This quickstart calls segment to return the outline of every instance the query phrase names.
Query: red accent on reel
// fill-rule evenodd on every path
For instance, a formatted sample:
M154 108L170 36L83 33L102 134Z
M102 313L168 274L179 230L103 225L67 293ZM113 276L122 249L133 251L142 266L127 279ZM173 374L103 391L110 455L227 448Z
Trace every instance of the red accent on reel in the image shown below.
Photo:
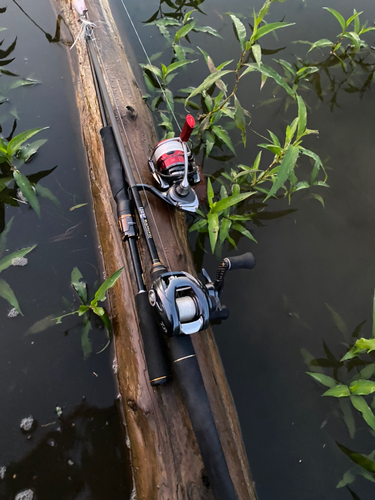
M186 118L184 126L180 134L180 138L183 142L187 142L188 141L193 130L195 125L195 120L192 115L188 114Z
M179 150L181 151L172 151L161 155L157 162L158 170L162 171L166 169L175 165L181 164L184 165L184 155L183 151Z

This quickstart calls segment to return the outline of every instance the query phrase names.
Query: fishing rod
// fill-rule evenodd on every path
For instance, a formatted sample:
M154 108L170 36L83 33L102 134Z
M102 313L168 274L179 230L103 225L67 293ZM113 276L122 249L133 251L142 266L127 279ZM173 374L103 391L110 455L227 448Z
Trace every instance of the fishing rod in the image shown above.
M155 364L166 372L163 346L155 328L155 320L160 329L170 337L169 348L175 372L186 403L189 415L214 496L216 500L233 500L237 499L214 420L190 335L207 328L211 320L228 318L228 310L219 302L226 272L231 269L252 268L256 262L250 253L231 259L225 258L219 267L215 281L211 280L204 270L205 284L184 271L170 272L160 261L140 195L139 190L157 191L154 187L143 184L136 184L131 169L94 45L93 24L89 21L86 8L78 10L76 3L83 4L74 0L74 4L80 16L87 47L103 123L102 136L107 169L113 195L116 200L120 230L129 247L139 292L135 297L143 297L142 305L146 309L146 292L142 277L142 270L136 244L137 232L132 201L134 203L152 261L150 276L152 283L148 296L148 311L153 307L155 316L140 323L148 369L153 366L153 358L160 355L148 347L154 342L158 345L162 359ZM165 141L157 145L149 162L150 168L155 178L162 173L159 179L165 183L158 197L182 210L193 211L194 193L191 187L195 180L195 162L186 144L194 124L194 118L188 117L180 136L171 144ZM170 373L151 381L156 385L165 382ZM152 327L152 342L149 338L149 321ZM180 148L169 153L170 146ZM181 160L181 151L183 156L183 164ZM139 317L141 312L137 305Z

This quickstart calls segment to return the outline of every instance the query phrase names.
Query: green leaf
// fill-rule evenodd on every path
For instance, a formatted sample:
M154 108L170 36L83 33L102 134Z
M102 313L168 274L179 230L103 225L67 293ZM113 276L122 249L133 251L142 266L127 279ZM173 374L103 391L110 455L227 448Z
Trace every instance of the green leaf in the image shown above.
M252 50L256 63L259 64L261 63L262 54L260 45L259 44L255 44L252 46Z
M194 21L190 23L185 25L181 29L176 32L174 40L174 43L177 44L179 40L187 35L194 27L196 23L196 21Z
M299 151L298 147L290 145L287 150L280 164L277 174L276 179L264 201L265 201L275 194L284 184L293 170L296 164L299 155Z
M14 293L7 282L5 280L1 279L0 280L0 296L6 300L23 316L23 315L16 297Z
M54 324L61 324L62 322L62 318L72 315L78 314L81 315L79 310L76 310L69 313L63 315L59 317L53 318L54 322L55 321L57 322Z
M343 453L345 453L350 459L352 461L358 465L362 468L372 473L375 473L375 462L369 459L365 456L353 451L342 445L336 442L336 443Z
M314 49L317 48L321 48L329 46L333 47L334 43L327 39L320 39L312 44L308 52L308 53Z
M42 139L40 140L32 142L34 143L29 144L20 150L19 158L23 161L26 162L30 159L32 155L33 155L37 152L39 148L47 142L47 139Z
M78 310L79 311L77 311L79 316L81 316L91 309L91 307L86 305L81 305Z
M105 312L104 308L100 307L99 307L95 306L97 307L93 307L93 309L92 309L95 314L100 317L104 315L105 313Z
M37 245L33 245L32 247L25 248L9 254L0 261L0 272L1 272L11 266L12 264L13 259L17 259L23 257L33 250Z
M350 395L350 399L355 409L357 409L362 415L362 416L366 422L371 428L371 429L375 430L375 417L372 411L362 396Z
M231 140L226 130L224 129L220 126L214 125L216 126L212 126L212 130L215 135L235 154L235 151Z
M15 136L8 144L7 148L7 152L9 156L13 156L17 151L23 143L33 136L41 131L50 128L48 127L41 127L43 128L38 128L30 129Z
M203 27L195 25L194 30L195 31L206 33L207 33L216 37L218 37L222 38L220 34L214 29L211 27L207 26L203 26Z
M244 25L240 20L238 17L233 14L228 13L228 14L231 18L234 24L238 39L243 53L245 51L245 47L247 35L245 26Z
M346 25L344 17L337 11L331 8L325 7L322 8L330 12L338 21L343 31L345 31L346 27Z
M372 337L375 338L375 290L374 288L373 303L373 315L372 332Z
M227 238L232 224L231 220L225 218L221 220L220 226L218 239L220 247L221 246Z
M271 78L279 85L291 96L295 99L295 93L292 89L280 75L272 68L263 64L264 63L256 64L252 63L250 64L246 64L249 68L253 68L252 71L259 71L264 75ZM241 77L245 74L246 70L245 70Z
M301 96L297 95L298 107L298 119L299 117L298 126L297 139L299 139L304 133L306 128L307 122L307 113L306 106Z
M205 135L206 145L206 157L208 157L212 150L214 145L215 145L215 139L216 141L214 134L210 133L212 132L207 131Z
M375 390L375 382L368 380L356 380L351 383L349 387L352 394L357 395L359 396L372 394Z
M241 130L241 134L244 147L246 147L246 123L244 111L244 110L235 94L234 96L235 112L235 123L237 128Z
M319 382L324 385L330 388L332 388L336 386L337 384L336 380L330 377L320 373L306 372L306 373Z
M77 293L83 304L86 304L88 299L87 292L87 284L84 282L79 281L83 278L83 277L81 273L77 267L76 267L72 270L71 277L71 282L74 289Z
M83 324L83 326L81 336L81 344L83 352L84 360L85 360L91 355L92 351L92 346L91 342L89 338L89 332L90 332L92 328L91 323L89 318L85 318Z
M350 396L350 392L348 386L343 384L337 384L336 386L328 390L324 393L323 392L322 396L330 396L338 398Z
M251 233L243 226L239 223L237 222L232 225L232 229L239 232L243 235L245 236L256 243L257 243L257 241Z
M39 202L35 193L29 181L18 169L14 169L13 174L14 179L16 183L20 189L23 195L37 214L38 218L40 218L40 209Z
M99 317L105 326L107 330L108 334L108 338L110 338L112 333L112 329L111 322L107 314L106 313Z
M95 294L94 300L91 303L92 306L96 306L97 302L105 300L105 296L106 292L109 288L112 288L120 276L124 267L122 267L114 273L108 278L105 281L99 288Z
M218 237L219 229L219 224L218 215L219 214L210 212L207 216L208 222L208 227L210 244L212 253L214 253Z
M367 352L370 352L375 350L375 338L373 339L368 339L362 338L357 340L353 347L349 350L341 360L342 361L348 360L353 358L360 354Z
M235 205L243 201L247 198L255 194L254 192L250 192L246 193L236 194L220 200L214 204L212 209L211 210L212 213L219 213L225 210L230 207Z
M10 90L18 88L22 86L32 86L41 83L40 81L35 80L28 78L24 79L19 79L13 82L9 87Z
M7 236L11 228L14 218L14 216L9 220L0 236L0 257L1 257L5 250L6 243L7 239Z
M198 60L191 60L193 61L187 60L184 61L177 61L168 66L168 67L166 70L166 75L168 75L172 72L179 68L195 62Z
M214 191L212 185L211 180L209 177L207 180L207 198L209 205L210 208L214 207L213 206Z
M194 223L189 229L189 232L197 231L200 232L200 230L204 228L208 223L207 219L200 219Z
M295 23L276 22L274 23L270 23L263 26L257 29L256 33L252 36L252 40L255 41L269 33L281 28L283 28L294 25Z
M345 33L344 37L350 39L356 51L360 50L361 45L361 41L359 36L357 33L353 32L348 32L350 33Z
M163 78L163 76L161 70L157 67L153 65L147 64L141 64L141 66L143 69L144 70L148 70L155 75L161 79Z
M221 70L223 71L218 71L215 73L211 74L204 80L202 84L193 91L190 94L187 98L185 102L185 106L186 106L187 101L191 99L193 97L201 93L215 83L216 81L217 80L221 78L225 75L229 73L233 73L233 71L231 70Z
M352 21L358 18L358 16L359 16L364 12L362 11L358 13L354 8L354 13L346 22L346 28L350 25ZM356 29L355 31L357 31Z

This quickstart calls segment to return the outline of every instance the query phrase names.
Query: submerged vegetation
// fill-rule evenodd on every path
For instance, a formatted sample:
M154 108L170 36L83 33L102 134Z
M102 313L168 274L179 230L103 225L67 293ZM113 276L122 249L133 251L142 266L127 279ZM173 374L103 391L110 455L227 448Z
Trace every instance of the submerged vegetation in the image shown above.
M350 438L355 439L357 427L355 415L361 415L362 421L366 424L368 432L375 438L375 416L373 412L375 405L375 354L375 295L374 293L373 306L372 338L359 337L366 320L357 326L349 339L344 321L339 314L329 307L335 324L344 336L344 345L347 349L346 353L338 358L332 353L324 341L323 346L327 357L316 359L304 351L305 359L311 371L307 372L313 379L328 388L321 396L337 398L342 415L347 427ZM337 442L338 448L345 453L354 464L343 476L342 480L337 484L337 488L341 488L353 483L358 475L370 481L375 483L375 449L369 454L360 453ZM332 370L332 377L324 374L324 368Z
M301 94L314 88L320 100L324 100L320 71L330 79L332 107L337 105L337 94L342 87L346 92L364 91L371 83L375 65L364 61L370 48L361 37L374 29L360 22L361 12L356 11L346 20L335 9L325 8L340 22L341 31L335 42L325 39L314 42L302 42L310 45L309 56L313 49L331 48L328 60L318 63L297 59L294 65L281 59L275 60L283 71L283 75L266 62L267 56L273 55L284 48L271 51L263 48L263 39L268 35L276 35L276 30L288 28L294 25L283 21L267 23L265 19L276 0L267 0L258 12L254 12L250 19L242 14L227 13L233 24L233 29L239 45L238 59L215 63L207 51L194 44L194 34L201 32L216 38L218 44L223 43L221 35L212 27L199 25L194 13L202 13L199 2L189 3L194 9L183 14L176 6L176 12L162 12L162 6L144 23L156 26L166 40L166 50L152 55L147 64L141 64L148 92L145 97L152 110L160 114L164 138L175 137L174 122L190 108L196 115L199 125L194 133L193 150L196 155L201 154L202 166L208 157L225 163L233 160L238 150L235 129L240 130L242 146L247 146L247 130L251 122L251 113L242 107L239 94L250 73L260 74L261 82L260 91L271 80L275 86L273 103L280 99L280 92L284 93L285 111L292 105L298 105L297 117L286 127L285 138L281 141L274 132L268 130L269 137L260 136L267 141L257 145L275 155L269 161L259 153L255 153L253 164L226 168L217 174L207 176L207 204L198 211L198 219L191 226L190 231L199 231L198 243L203 246L204 236L208 234L211 251L219 255L225 241L235 247L236 232L256 242L246 223L255 219L258 214L251 209L250 198L264 199L262 205L271 198L287 197L291 202L291 195L298 191L314 188L311 195L324 206L323 196L315 191L315 187L327 187L327 175L318 153L302 146L302 139L319 131L307 129L307 107ZM195 66L202 57L210 73L198 86L192 86L189 80ZM367 81L359 89L351 83L353 70L347 67L348 63L353 68L359 67L368 72ZM186 86L176 91L172 82L179 73L184 76ZM329 72L338 65L346 78L341 82ZM171 63L157 65L157 61L169 53L172 57ZM218 149L223 156L213 155ZM250 34L247 25L252 29Z

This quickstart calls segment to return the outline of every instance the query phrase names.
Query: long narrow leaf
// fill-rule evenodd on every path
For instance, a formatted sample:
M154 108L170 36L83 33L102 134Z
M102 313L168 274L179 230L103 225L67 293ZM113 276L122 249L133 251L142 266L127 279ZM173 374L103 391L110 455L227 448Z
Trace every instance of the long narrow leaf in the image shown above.
M276 179L264 201L265 201L275 194L284 184L293 170L296 164L299 154L299 149L291 145L287 150L282 160L279 168L277 174Z
M344 453L355 463L364 469L370 472L375 473L375 462L369 459L365 456L353 451L346 447L336 442L336 443L343 453Z
M95 294L95 298L94 299L91 303L92 306L96 306L97 302L100 301L104 301L106 292L108 289L113 287L116 282L119 278L124 268L123 267L114 273L107 279L105 281L99 288Z
M33 245L32 247L25 248L12 253L3 258L0 262L0 272L1 272L11 266L14 259L22 258L23 257L33 250L37 245Z
M218 215L219 214L210 212L207 216L208 222L209 237L211 249L212 253L214 253L218 237L219 229L219 224Z
M7 150L8 155L11 156L19 149L21 145L33 136L41 131L46 129L50 127L41 127L43 128L38 128L30 129L26 131L19 134L15 137L8 143Z
M16 297L14 293L7 282L5 281L6 280L0 279L0 296L4 298L6 300L23 316L23 315Z
M263 26L257 30L255 34L252 38L253 41L255 41L269 33L281 28L283 28L294 25L295 23L274 22L276 23L270 23Z
M194 27L196 23L196 21L194 21L184 26L179 30L176 32L174 40L174 43L177 44L179 40L187 35Z
M201 93L212 85L219 79L223 77L225 75L229 73L233 73L233 70L224 70L211 74L204 80L202 84L197 87L194 91L192 91L185 101L185 105L186 107L188 101L193 97Z
M322 8L330 12L338 21L343 31L345 31L346 27L346 23L344 18L339 12L332 8L324 7Z
M247 192L249 193L244 193L233 195L218 201L214 205L211 211L213 213L219 213L225 210L230 207L235 205L243 201L247 198L255 194L254 192Z
M38 218L40 218L40 209L39 202L35 193L29 181L19 170L15 169L13 173L14 178L16 183L20 189L23 195L37 214Z
M246 38L247 38L246 28L239 18L233 14L227 14L230 16L234 24L235 28L238 38L242 51L245 51Z
M297 95L298 107L298 129L297 136L298 138L302 136L305 131L307 123L307 113L306 106L301 96Z

